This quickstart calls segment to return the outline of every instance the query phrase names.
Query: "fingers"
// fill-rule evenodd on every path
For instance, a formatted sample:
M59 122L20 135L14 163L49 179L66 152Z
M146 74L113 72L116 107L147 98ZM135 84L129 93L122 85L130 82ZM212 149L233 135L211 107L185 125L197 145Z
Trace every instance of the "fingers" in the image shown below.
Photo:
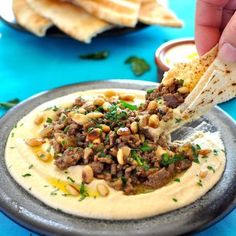
M236 9L236 0L230 0L225 6L223 12L222 20L221 29L224 29L233 15Z
M236 62L236 11L226 26L224 30L220 39L219 48L219 57L226 62L232 63L230 62Z
M195 41L199 54L202 55L204 54L217 44L219 41L221 33L221 29L222 19L223 7L230 1L228 0L197 0L196 20L195 31Z

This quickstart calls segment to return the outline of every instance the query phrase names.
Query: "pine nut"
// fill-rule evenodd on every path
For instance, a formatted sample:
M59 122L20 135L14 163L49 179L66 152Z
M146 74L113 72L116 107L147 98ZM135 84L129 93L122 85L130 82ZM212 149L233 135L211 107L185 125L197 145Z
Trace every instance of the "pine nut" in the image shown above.
M144 128L146 125L147 127L148 121L148 116L146 115L142 116L141 115L139 122L139 127Z
M42 124L42 123L44 119L45 118L41 115L37 115L34 121L35 124L38 125Z
M128 127L122 127L117 130L117 134L120 136L129 135L130 133L130 131Z
M121 149L123 153L124 158L126 158L130 155L131 149L127 146L123 146Z
M134 134L138 132L138 123L136 122L132 122L130 126L131 132Z
M102 106L104 103L105 102L103 98L96 98L93 103L95 106Z
M109 98L117 95L118 94L114 91L112 90L108 90L104 92L104 95Z
M167 87L169 87L174 83L174 79L172 78L167 78L169 79L164 79L162 82L163 85Z
M135 95L129 94L120 94L119 97L120 100L129 101L134 101L135 97Z
M102 108L106 111L108 111L111 106L112 105L108 102L104 102L104 105L103 103Z
M148 123L149 126L153 128L157 128L159 123L159 119L157 115L155 114L154 114L150 116Z
M117 153L117 160L120 165L124 165L125 161L124 163L124 157L122 149L120 148Z
M88 184L92 182L94 174L93 173L93 169L88 165L86 165L83 169L82 174L82 178L85 183Z
M97 184L96 188L98 192L100 195L100 196L104 197L108 196L109 192L109 190L107 186L101 183Z
M189 88L185 87L180 87L177 91L182 94L186 94L190 92Z
M83 125L89 122L89 120L87 116L83 114L70 112L68 115L70 116L73 121L80 125Z
M147 107L148 112L149 111L152 111L157 109L158 105L156 101L150 101Z
M86 118L93 119L101 118L105 115L103 113L99 112L91 112L86 115L88 117Z
M30 138L32 139L27 139L25 140L26 144L32 147L35 147L40 146L44 143L46 142L42 139L40 138Z
M100 125L102 129L105 133L109 133L110 131L110 127L104 124Z
M78 111L79 113L84 114L86 113L86 109L85 109L81 107L78 109Z
M79 194L79 190L74 187L73 185L67 184L65 187L66 191L71 195L74 196L78 196Z

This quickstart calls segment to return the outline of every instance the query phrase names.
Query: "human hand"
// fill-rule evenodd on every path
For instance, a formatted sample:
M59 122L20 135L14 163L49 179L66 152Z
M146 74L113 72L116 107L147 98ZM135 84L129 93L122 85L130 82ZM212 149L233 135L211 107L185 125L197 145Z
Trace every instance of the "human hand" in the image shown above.
M219 42L219 52L218 56L226 62L236 62L236 0L197 0L197 5L195 25L195 41L199 54L202 55L208 51L212 48Z

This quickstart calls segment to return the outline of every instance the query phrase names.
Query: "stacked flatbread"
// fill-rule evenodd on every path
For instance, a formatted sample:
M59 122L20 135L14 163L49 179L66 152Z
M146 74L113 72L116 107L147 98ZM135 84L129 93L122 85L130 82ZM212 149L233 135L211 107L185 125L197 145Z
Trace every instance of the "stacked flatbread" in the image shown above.
M176 27L181 27L182 23L172 11L167 7L166 0L13 0L13 11L17 21L20 25L38 36L45 36L47 30L52 26L56 26L61 30L73 38L86 43L91 42L91 39L100 33L116 27L135 27L139 21L140 22L149 25L156 25Z

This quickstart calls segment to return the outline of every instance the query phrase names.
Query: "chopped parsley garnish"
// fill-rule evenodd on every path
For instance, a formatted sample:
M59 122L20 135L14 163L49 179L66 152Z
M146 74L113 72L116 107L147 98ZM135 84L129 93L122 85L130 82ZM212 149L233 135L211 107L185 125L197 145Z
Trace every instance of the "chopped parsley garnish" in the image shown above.
M88 146L89 148L93 148L94 144L93 143L89 143Z
M175 202L179 201L175 198L173 198L171 199Z
M135 150L131 150L131 157L136 161L139 166L143 167L146 172L149 168L150 168L148 164L141 158Z
M215 169L211 166L207 166L207 169L213 171L213 173L215 173Z
M197 183L198 186L203 187L202 180L199 180Z
M193 160L194 162L199 164L200 163L198 157L199 156L197 151L197 147L196 149L193 145L192 147L193 157L194 159Z
M85 199L87 197L89 197L88 191L83 181L80 186L79 193L80 191L80 197L79 201L81 201Z
M182 119L176 118L175 121L175 123L179 123L183 120Z
M140 148L141 151L145 152L149 152L153 150L155 148L150 146L146 143L148 142L144 142L142 146Z
M201 150L201 146L198 144L196 144L196 146L197 150Z
M52 110L55 112L59 110L60 109L56 106L54 106Z
M58 194L56 193L60 190L58 189L53 190L50 194L50 195L54 196Z
M22 175L22 177L30 177L32 175L29 173L25 173L27 174Z
M0 108L7 109L7 110L13 107L19 103L21 101L17 98L14 99L6 102L0 102Z
M70 127L69 125L65 127L63 132L66 133L67 133Z
M109 52L106 50L102 50L104 51L96 52L97 53L84 54L79 56L80 58L80 59L95 60L102 60L106 59L109 55Z
M46 150L46 152L50 153L51 149L51 146L49 146Z
M49 117L48 116L46 122L48 123L52 123L52 119Z
M214 149L213 152L216 157L218 154L218 150Z
M41 158L44 158L45 156L46 155L42 153L43 154L41 154L37 157Z
M184 157L180 155L176 154L172 157L170 157L168 153L164 153L163 155L162 153L162 158L161 163L163 166L167 166L178 161L183 160L184 160Z
M180 182L180 180L181 179L177 178L173 180L176 182Z
M124 120L127 119L128 116L126 111L118 111L118 106L116 105L112 105L109 109L107 113L105 114L105 118L108 120L116 122L120 120Z
M31 164L28 168L28 169L32 169L33 168L33 164Z
M125 108L129 108L127 109L134 111L132 110L136 110L139 108L135 105L133 105L128 103L124 101L120 101L120 104Z
M144 74L146 72L150 70L150 66L144 59L134 56L132 56L127 59L126 58L125 64L131 64L131 66L132 70L136 76L140 76Z
M14 132L12 132L11 135L12 139L14 136Z
M150 89L145 92L148 94L149 94L153 93L156 89Z
M75 180L68 176L67 179L71 181L73 183L75 183Z

